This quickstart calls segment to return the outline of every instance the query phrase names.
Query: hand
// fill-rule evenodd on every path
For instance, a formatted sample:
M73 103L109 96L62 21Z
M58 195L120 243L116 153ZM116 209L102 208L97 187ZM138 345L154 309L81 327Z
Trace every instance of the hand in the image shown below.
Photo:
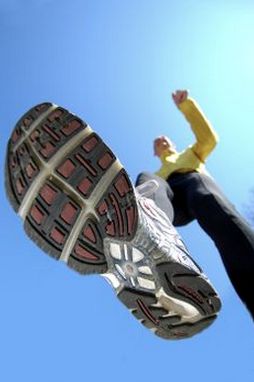
M177 106L188 98L188 91L186 90L178 90L173 93L172 92L172 97L176 105Z

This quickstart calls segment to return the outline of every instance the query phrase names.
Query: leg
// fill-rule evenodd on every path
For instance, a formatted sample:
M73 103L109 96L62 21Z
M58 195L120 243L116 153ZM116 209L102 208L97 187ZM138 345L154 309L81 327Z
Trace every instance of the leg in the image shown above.
M196 219L205 232L211 237L219 251L223 262L229 277L239 296L246 305L254 318L254 302L252 292L252 281L254 277L254 233L248 224L244 219L236 210L234 206L228 201L211 177L195 173L187 174L181 178L172 180L171 185L174 192L182 192L185 188L185 200L190 216Z

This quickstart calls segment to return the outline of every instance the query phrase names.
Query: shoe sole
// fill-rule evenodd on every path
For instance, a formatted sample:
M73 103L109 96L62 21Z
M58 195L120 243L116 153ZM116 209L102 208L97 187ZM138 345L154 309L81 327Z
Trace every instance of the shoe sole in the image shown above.
M95 132L81 119L67 110L51 103L43 103L32 108L17 122L8 144L5 171L5 182L7 194L11 205L24 221L24 227L27 234L39 247L55 259L64 261L70 267L82 274L100 274L108 280L116 291L118 297L141 323L153 331L156 335L168 339L177 339L189 337L208 327L214 320L221 306L219 298L212 286L198 273L181 264L171 262L167 259L159 260L145 250L136 247L133 243L138 227L138 208L134 189L126 171L111 150ZM179 307L186 313L179 315Z

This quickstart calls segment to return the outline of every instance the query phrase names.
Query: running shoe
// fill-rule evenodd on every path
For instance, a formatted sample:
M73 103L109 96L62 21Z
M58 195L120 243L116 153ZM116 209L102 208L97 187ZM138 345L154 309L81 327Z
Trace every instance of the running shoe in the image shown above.
M99 274L109 281L120 300L143 325L159 336L166 339L177 339L188 338L208 327L214 321L221 306L220 300L217 293L198 265L193 261L181 239L164 212L159 209L152 200L145 196L141 189L135 190L125 169L111 150L95 132L80 118L62 107L46 102L32 108L18 121L9 140L6 159L6 190L11 205L23 220L26 233L42 250L56 259L64 261L69 267L82 274Z

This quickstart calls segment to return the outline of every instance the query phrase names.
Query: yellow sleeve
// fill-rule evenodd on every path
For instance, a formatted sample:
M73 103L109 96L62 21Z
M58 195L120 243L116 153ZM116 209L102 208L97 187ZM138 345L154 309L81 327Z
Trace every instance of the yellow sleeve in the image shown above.
M207 157L215 147L218 141L218 136L207 119L198 105L193 99L188 98L180 104L179 108L182 112L187 120L190 124L197 141L191 147L194 152L203 163Z

